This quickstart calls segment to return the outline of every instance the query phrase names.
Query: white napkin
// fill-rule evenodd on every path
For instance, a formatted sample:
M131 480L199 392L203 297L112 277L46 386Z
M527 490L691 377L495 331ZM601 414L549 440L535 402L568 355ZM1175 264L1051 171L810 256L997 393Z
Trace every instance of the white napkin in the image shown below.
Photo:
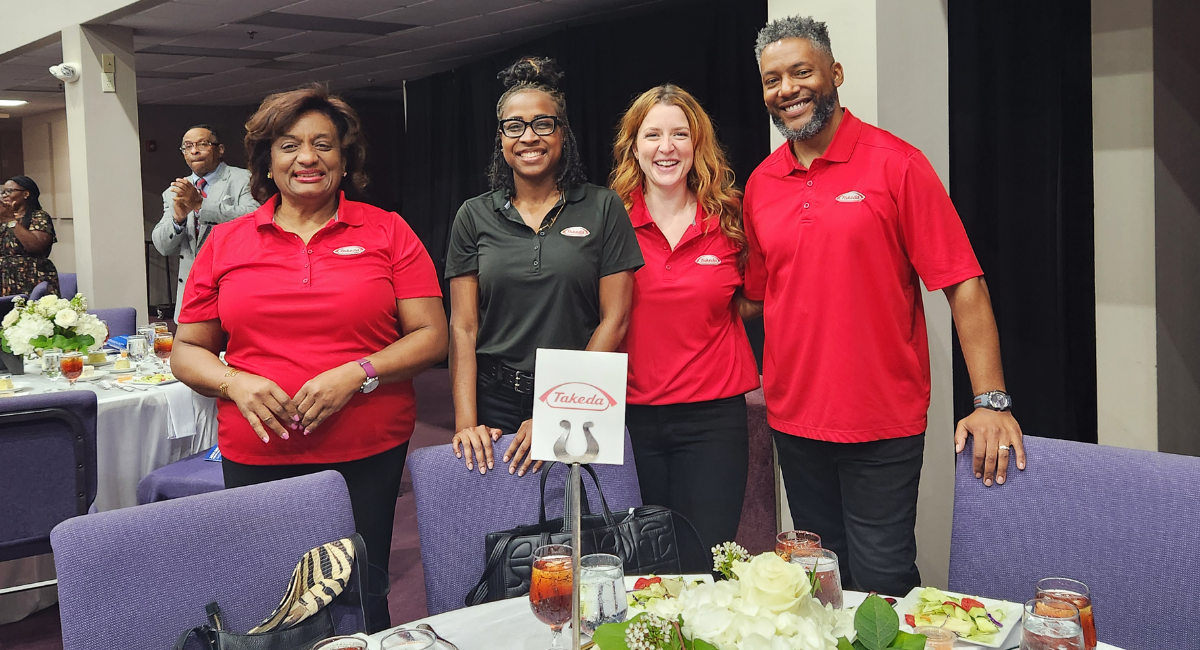
M158 386L166 395L167 399L169 416L171 425L168 434L168 439L186 438L197 434L196 415L193 405L193 390L179 381L172 384Z

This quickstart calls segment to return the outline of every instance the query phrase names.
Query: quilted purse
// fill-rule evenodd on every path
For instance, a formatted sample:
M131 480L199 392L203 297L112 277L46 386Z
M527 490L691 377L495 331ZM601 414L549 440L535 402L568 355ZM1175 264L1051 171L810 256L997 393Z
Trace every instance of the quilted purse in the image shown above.
M615 515L609 509L595 471L587 464L581 466L593 479L603 510L602 514L591 514L586 495L581 495L581 555L604 553L621 557L626 575L671 574L709 571L711 565L699 536L692 524L680 514L661 506L643 506ZM486 535L487 563L481 578L464 600L466 606L522 596L529 592L534 549L547 544L572 544L569 524L562 518L546 520L545 487L551 463L542 472L538 523Z
M182 633L175 646L175 650L184 650L190 636L195 635L203 650L310 650L318 642L335 634L334 622L328 605L353 583L361 599L366 595L362 567L366 566L366 552L361 536L355 534L350 537L324 544L309 551L301 558L295 569L287 591L275 611L262 623L243 635L224 629L220 606L215 601L206 606L208 624L190 629ZM362 621L366 622L364 609Z

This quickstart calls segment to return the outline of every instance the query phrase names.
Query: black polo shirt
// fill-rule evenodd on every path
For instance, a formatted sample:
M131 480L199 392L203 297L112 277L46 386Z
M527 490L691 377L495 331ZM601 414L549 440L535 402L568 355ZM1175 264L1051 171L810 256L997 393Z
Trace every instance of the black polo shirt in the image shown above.
M445 273L447 279L477 271L479 279L479 329L475 351L523 371L533 372L537 348L584 350L600 321L599 278L644 265L636 235L620 197L609 189L588 183L572 189L547 213L538 232L529 228L501 189L467 200L457 213L451 233ZM561 205L561 213L549 224Z

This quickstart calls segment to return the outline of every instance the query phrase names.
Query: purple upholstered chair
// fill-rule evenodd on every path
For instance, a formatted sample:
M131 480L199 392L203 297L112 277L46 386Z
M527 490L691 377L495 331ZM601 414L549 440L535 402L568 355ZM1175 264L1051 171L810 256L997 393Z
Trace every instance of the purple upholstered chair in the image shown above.
M132 335L136 333L136 310L131 307L119 307L115 308L92 309L87 312L108 323L110 336L117 336Z
M206 460L209 452L206 450L154 470L139 481L137 489L138 504L144 504L212 492L224 489L223 473L221 463Z
M304 553L321 544L351 535L355 531L349 497L342 476L330 470L316 474L74 518L57 526L50 535L58 575L63 650L110 650L124 638L140 648L171 648L181 631L205 623L205 605L215 600L221 606L227 628L242 633L261 622L274 610L287 589L294 567ZM336 602L332 611L339 634L366 630L359 609ZM343 594L349 602L360 594Z
M73 273L59 273L60 298L72 299L78 292L77 274Z
M38 300L49 292L49 283L46 281L42 281L35 286L31 291L29 295L29 300L34 301Z
M1099 640L1130 650L1165 647L1200 648L1200 629L1190 617L1167 614L1163 604L1200 602L1200 458L1133 450L1026 436L1027 470L1017 471L1012 457L1005 485L986 488L972 474L972 446L958 455L949 583L950 590L1021 602L1034 597L1036 580L1045 577L1068 577L1083 581L1090 588Z
M466 594L478 581L485 567L485 534L538 522L539 475L531 474L521 477L509 474L499 459L512 440L509 435L494 444L498 454L496 468L485 475L468 471L463 460L455 457L449 444L413 450L407 458L415 497L428 612L433 615L463 607ZM624 465L594 465L610 508L615 512L642 505L631 445L626 431ZM546 492L547 518L562 517L566 468L557 464L548 478ZM585 473L583 483L593 512L599 512L600 504L590 479Z
M97 401L95 393L88 391L72 391L38 395L9 397L0 401L0 523L0 561L50 553L50 530L61 522L87 512L95 498L97 489L96 448Z

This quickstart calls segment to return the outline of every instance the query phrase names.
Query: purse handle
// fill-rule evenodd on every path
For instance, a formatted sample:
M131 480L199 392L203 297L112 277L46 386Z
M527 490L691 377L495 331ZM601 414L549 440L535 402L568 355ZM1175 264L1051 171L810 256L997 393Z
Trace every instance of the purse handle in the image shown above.
M615 521L604 496L595 470L587 463L580 466L585 469L594 482L603 510L602 515L606 525L610 526L614 525ZM545 488L550 469L560 463L552 462L543 469L540 484L539 524L547 523L545 504ZM583 482L581 479L580 490L581 515L591 515L590 504L585 491ZM564 492L564 501L569 491L569 470L568 472ZM564 517L567 511L564 502Z

